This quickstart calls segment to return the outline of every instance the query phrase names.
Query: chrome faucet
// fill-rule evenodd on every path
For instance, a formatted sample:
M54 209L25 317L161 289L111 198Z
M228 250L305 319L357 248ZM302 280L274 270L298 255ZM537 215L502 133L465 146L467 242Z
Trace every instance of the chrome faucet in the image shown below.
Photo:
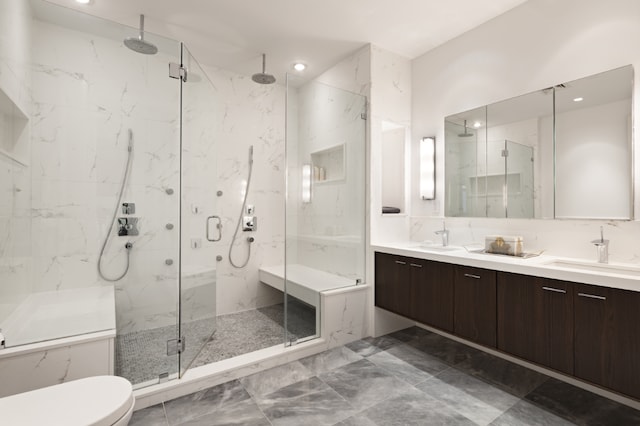
M446 229L446 225L444 221L443 222L443 229L441 230L435 231L435 234L440 235L441 235L442 239L442 245L444 246L448 246L448 244L449 230Z
M600 230L600 239L594 240L590 242L595 245L597 250L598 258L598 263L608 263L608 250L609 240L605 240L603 236L603 228L601 225Z

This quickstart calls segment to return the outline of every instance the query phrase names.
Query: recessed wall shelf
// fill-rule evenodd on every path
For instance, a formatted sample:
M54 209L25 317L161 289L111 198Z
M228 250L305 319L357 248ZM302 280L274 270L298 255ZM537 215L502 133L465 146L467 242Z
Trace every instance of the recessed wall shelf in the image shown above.
M312 172L312 176L314 184L323 184L333 182L341 181L345 179L345 144L340 144L329 148L317 151L311 153Z
M28 126L28 116L0 89L0 158L4 157L21 166L28 166L29 143Z

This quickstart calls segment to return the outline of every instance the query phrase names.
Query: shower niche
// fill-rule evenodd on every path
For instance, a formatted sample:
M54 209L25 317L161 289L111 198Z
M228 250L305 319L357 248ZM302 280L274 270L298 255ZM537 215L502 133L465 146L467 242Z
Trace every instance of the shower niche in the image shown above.
M0 88L0 154L22 165L29 165L29 150L28 117L16 103Z
M322 184L341 181L345 180L345 144L340 144L310 153L312 168L312 179L315 184Z

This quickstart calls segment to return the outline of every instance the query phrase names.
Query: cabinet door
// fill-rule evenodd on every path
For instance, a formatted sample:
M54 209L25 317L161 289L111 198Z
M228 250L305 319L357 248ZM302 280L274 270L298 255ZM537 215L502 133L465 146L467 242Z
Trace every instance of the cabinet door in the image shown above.
M499 272L497 277L498 309L498 348L506 352L559 371L573 375L573 352L574 348L573 337L573 310L572 283L544 278Z
M456 266L454 274L454 333L459 336L489 347L496 347L496 271L462 266Z
M375 305L379 307L404 316L410 316L411 312L411 271L409 267L409 260L405 257L376 252L375 255Z
M421 323L451 332L453 331L453 265L445 263L416 259L412 259L410 266L413 273L413 280L412 318Z
M575 376L633 397L640 398L640 293L595 286L577 284L574 291L575 315Z

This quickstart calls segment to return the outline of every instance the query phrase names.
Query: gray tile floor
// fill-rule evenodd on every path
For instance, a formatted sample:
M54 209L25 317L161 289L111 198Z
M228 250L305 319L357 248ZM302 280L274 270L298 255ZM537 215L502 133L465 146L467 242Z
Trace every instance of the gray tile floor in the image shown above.
M284 303L216 317L214 326L211 319L200 320L187 324L186 331L188 348L185 359L195 359L190 367L197 367L280 344L284 342ZM116 375L124 377L135 384L157 379L160 373L175 374L178 368L177 355L167 356L167 340L176 339L177 333L176 325L141 331L116 336ZM315 335L315 308L292 299L288 305L288 328L290 335L300 338ZM196 340L207 338L215 327L215 332L200 351L201 344ZM189 353L189 348L194 348L194 353Z
M421 329L414 327L382 337L365 339L316 355L135 412L130 426L165 425L329 425L354 426L379 425L612 425L640 425L640 412L530 370Z

